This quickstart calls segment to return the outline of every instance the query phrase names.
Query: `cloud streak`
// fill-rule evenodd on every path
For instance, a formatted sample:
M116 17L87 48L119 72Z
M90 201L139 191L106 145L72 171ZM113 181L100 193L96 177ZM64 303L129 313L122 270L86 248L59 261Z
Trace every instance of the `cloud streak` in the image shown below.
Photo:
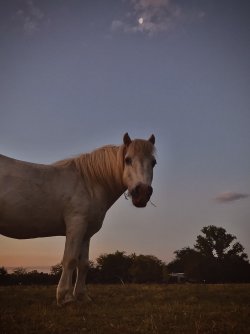
M189 10L185 9L171 0L128 0L131 6L131 10L124 17L120 19L114 20L111 27L112 31L121 31L127 33L144 33L150 36L155 35L159 33L169 32L176 26L180 23L192 20L202 19L205 14L201 11L193 10Z
M42 10L36 6L32 0L27 0L23 3L24 7L16 12L16 19L20 21L22 28L24 32L27 36L31 36L41 29L40 28L40 27L44 19L44 14Z
M215 200L219 203L224 203L231 202L242 199L250 197L250 195L248 194L233 192L224 192L215 197Z

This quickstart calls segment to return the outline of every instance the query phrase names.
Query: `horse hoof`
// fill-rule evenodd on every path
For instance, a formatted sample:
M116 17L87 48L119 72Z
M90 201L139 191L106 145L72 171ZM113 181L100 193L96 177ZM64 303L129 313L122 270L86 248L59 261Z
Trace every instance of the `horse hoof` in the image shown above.
M72 296L68 295L68 296L66 295L62 300L58 301L57 305L60 307L71 304L72 303L76 301L76 299Z
M76 297L77 302L78 301L87 302L93 302L93 300L90 296L85 293L81 294L78 294Z

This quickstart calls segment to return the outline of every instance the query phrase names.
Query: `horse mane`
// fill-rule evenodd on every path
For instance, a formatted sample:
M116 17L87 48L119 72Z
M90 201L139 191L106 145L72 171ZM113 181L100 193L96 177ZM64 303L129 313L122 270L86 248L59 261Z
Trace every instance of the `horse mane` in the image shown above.
M119 146L109 145L99 148L89 153L81 154L72 158L65 159L58 161L53 164L54 166L65 167L70 166L74 167L84 180L90 190L96 184L100 184L114 191L117 186L124 188L123 180L124 158L127 149L132 155L150 155L154 154L155 150L154 146L149 141L137 139L132 141L128 148L124 145Z
M89 153L81 154L72 158L64 159L53 163L54 166L65 167L70 166L74 167L84 180L88 184L90 189L95 184L101 184L111 189L114 189L116 185L123 185L122 181L122 177L124 165L124 155L125 145L120 146L108 145L97 149Z

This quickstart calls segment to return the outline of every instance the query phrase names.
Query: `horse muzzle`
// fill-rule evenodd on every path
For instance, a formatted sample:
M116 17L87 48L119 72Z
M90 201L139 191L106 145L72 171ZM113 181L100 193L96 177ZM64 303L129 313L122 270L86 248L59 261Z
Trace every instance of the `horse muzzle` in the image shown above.
M130 194L132 198L132 201L133 205L139 208L146 207L147 204L153 192L153 188L149 185L141 183L138 183L130 192Z

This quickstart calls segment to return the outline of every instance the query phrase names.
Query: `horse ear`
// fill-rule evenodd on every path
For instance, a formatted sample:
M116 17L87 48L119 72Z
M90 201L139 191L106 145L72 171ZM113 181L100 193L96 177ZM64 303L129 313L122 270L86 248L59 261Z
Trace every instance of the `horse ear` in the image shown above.
M155 136L152 134L150 138L148 139L154 146L155 142Z
M128 133L125 133L123 139L123 141L124 145L129 146L132 141Z

